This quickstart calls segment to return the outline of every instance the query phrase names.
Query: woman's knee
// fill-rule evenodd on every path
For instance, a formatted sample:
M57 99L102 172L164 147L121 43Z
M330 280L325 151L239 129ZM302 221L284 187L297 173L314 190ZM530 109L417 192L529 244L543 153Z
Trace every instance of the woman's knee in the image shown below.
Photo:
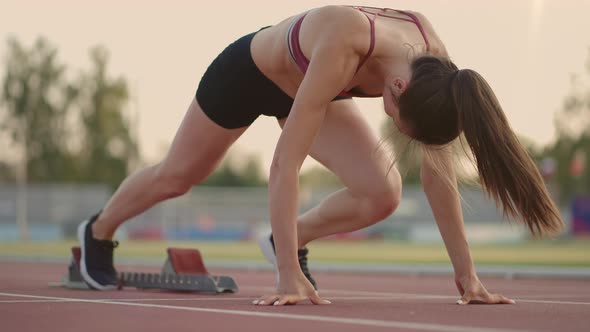
M174 168L167 166L164 162L155 167L154 178L154 187L162 199L177 197L183 195L189 191L193 185L193 182L189 170L185 170L181 168Z
M374 191L367 200L368 200L370 208L370 220L374 223L382 220L388 217L396 210L400 203L401 199L401 178L395 175L388 177L387 181L383 181L381 186Z

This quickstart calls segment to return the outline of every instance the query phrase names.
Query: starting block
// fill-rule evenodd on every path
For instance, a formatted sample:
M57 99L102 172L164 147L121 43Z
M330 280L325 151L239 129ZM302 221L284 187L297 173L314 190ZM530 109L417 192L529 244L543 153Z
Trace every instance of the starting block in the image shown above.
M230 276L218 276L210 275L204 264L203 260L199 251L194 249L167 248L167 258L162 269L161 273L125 272L119 274L118 288L129 287L134 287L138 289L156 289L172 291L208 293L224 293L229 292L234 293L238 291L238 287L235 281ZM72 257L68 269L68 273L64 276L60 282L49 285L73 289L89 289L88 285L84 282L80 272L80 265L81 251L79 247L72 247Z

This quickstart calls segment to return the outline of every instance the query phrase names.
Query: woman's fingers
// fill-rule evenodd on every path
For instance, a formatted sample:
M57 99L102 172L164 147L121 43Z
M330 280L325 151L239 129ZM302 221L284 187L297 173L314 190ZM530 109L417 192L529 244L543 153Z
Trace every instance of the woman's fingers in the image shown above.
M467 296L464 295L461 299L459 299L456 303L460 305L465 305L470 304L472 300L471 297Z
M330 300L322 299L317 292L313 292L315 293L311 296L309 298L312 303L316 305L320 305L331 304Z
M305 298L300 297L295 295L273 295L269 296L264 296L258 299L253 301L253 305L265 306L269 306L273 305L276 306L283 305L296 304Z
M305 300L306 300L306 297L295 295L285 295L281 296L277 295L273 295L271 296L265 296L255 300L252 303L255 305L269 306L271 305L278 306L289 305L293 305ZM329 300L322 299L317 293L315 293L308 297L312 304L320 305L331 304Z
M515 304L515 301L504 296L499 294L492 294L493 303L504 304Z
M253 301L253 304L258 305L272 305L281 297L278 295L272 295L270 296L264 296L260 298Z
M489 294L486 296L481 296L469 294L466 293L461 299L455 302L460 305L475 304L515 304L515 301L504 296L499 294Z
M277 306L289 305L293 304L297 304L301 299L295 296L284 296L279 299L280 300L275 301L274 305Z

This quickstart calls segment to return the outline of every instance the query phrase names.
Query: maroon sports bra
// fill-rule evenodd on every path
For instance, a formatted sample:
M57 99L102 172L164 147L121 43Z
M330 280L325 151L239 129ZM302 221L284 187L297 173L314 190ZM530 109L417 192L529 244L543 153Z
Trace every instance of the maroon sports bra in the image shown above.
M368 59L374 50L375 44L375 19L379 16L391 18L410 22L414 23L418 28L424 39L427 49L429 49L430 45L424 28L416 15L410 12L396 9L359 6L350 6L364 13L369 21L370 25L370 44L368 52L362 57L357 68L357 72ZM307 13L304 13L300 18L294 21L288 29L287 38L287 42L289 53L292 59L303 73L306 73L310 62L303 53L299 41L300 30L303 21ZM348 91L342 91L338 96L345 97L380 97L382 94L376 95L365 94L361 92L354 92L355 88L353 88ZM407 18L393 16L387 15L387 11L393 11L407 16ZM368 10L378 10L375 12Z

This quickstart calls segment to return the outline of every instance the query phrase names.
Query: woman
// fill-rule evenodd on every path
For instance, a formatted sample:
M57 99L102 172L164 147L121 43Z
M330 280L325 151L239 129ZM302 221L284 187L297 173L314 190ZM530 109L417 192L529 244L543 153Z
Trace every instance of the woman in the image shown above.
M385 111L401 131L415 141L423 143L425 154L421 170L422 182L454 268L456 285L461 295L460 303L514 303L510 299L487 291L477 277L465 235L455 177L448 154L431 152L448 150L447 145L463 133L474 155L484 189L503 206L505 214L525 223L534 234L556 233L563 226L559 214L546 192L536 167L516 139L491 89L475 71L458 69L449 59L445 48L426 18L419 13L366 7L329 6L311 10L241 38L223 51L205 73L168 154L162 162L139 172L126 179L102 211L80 225L78 233L82 249L82 273L88 284L97 289L108 289L117 284L113 263L113 234L120 224L160 201L181 195L203 180L213 171L228 148L260 114L275 116L283 130L276 147L269 178L270 214L279 279L277 291L253 302L259 305L285 305L309 299L316 304L330 303L319 296L307 275L305 260L298 260L298 253L309 241L332 234L360 229L384 219L396 209L401 196L401 177L382 150L378 149L379 142L361 116L351 96L383 97ZM346 188L332 194L313 209L298 217L298 175L302 163L308 154L339 176Z

